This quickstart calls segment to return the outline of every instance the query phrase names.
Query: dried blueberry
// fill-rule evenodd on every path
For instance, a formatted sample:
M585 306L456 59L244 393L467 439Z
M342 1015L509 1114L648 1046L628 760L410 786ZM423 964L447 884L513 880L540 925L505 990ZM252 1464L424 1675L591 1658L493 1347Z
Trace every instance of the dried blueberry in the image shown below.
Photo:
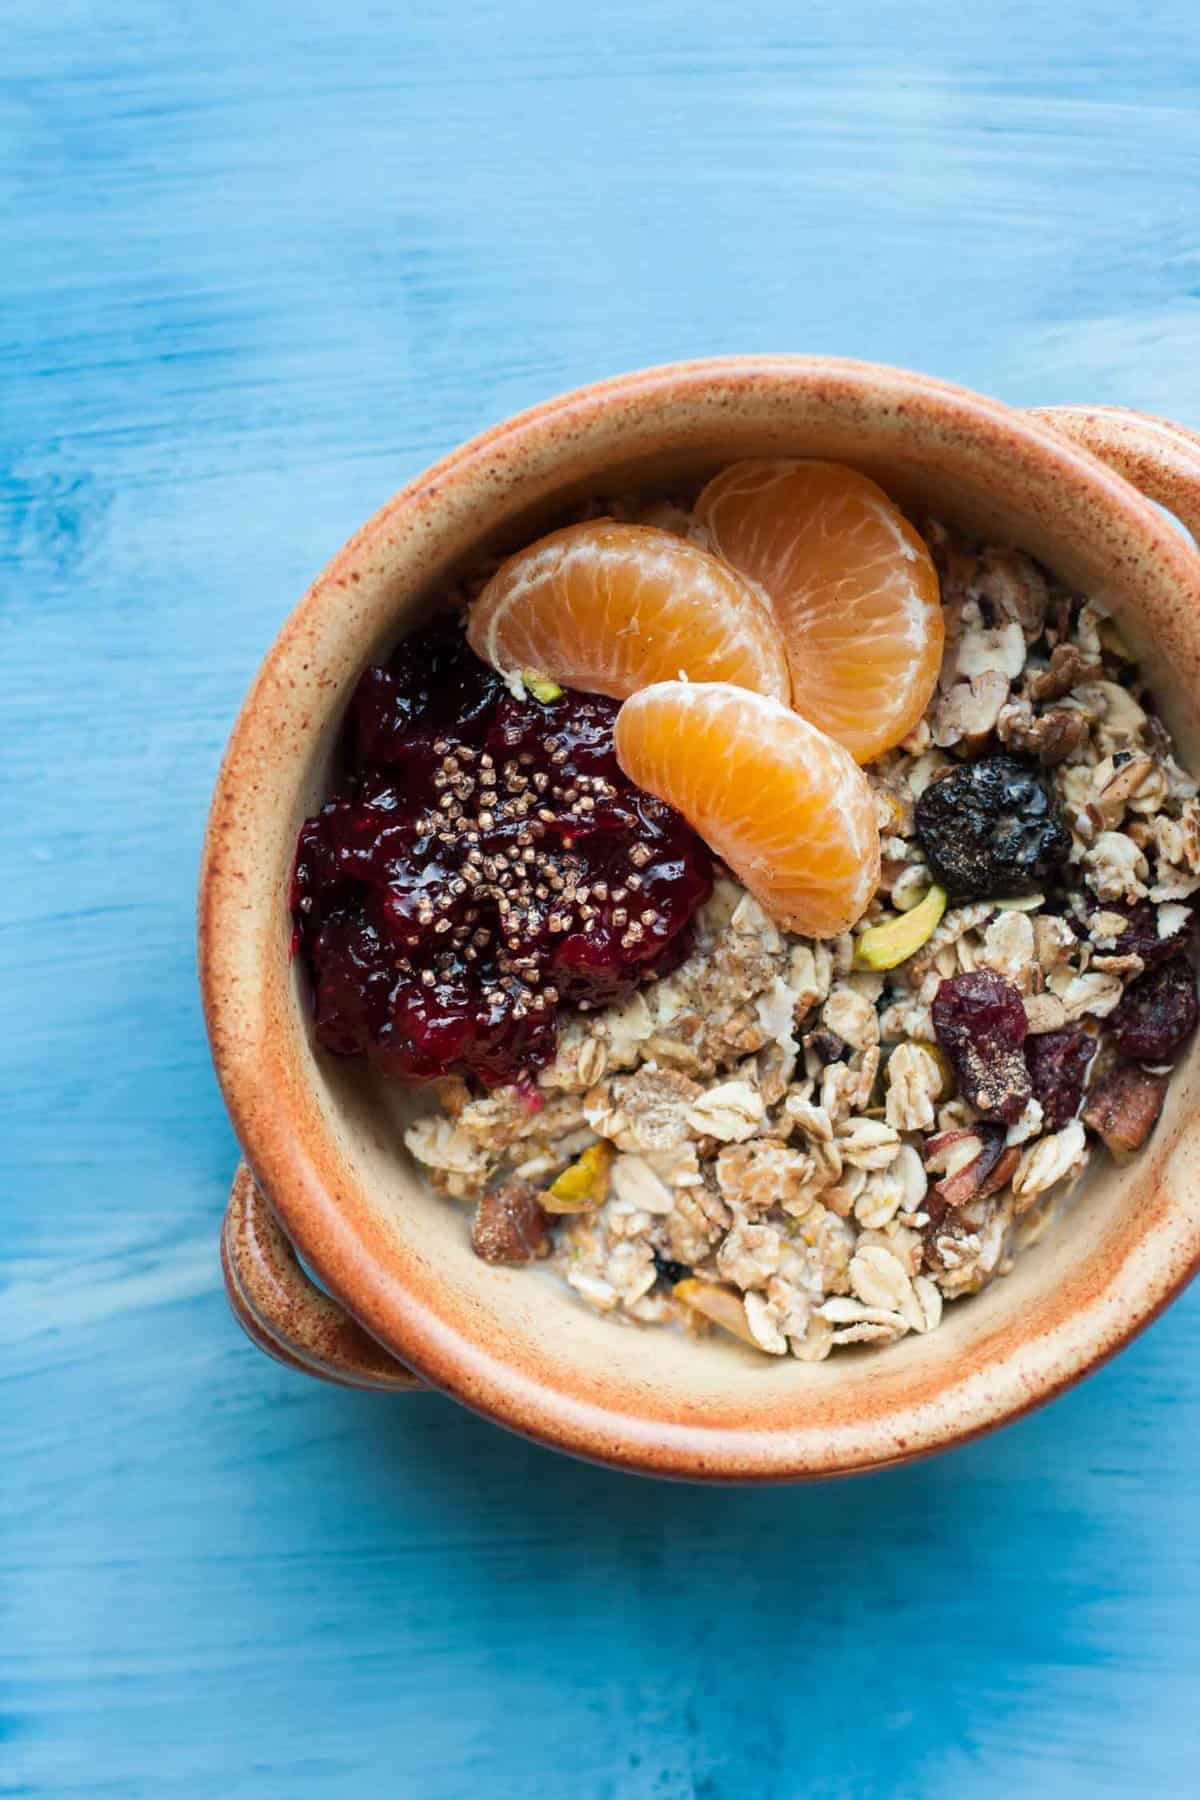
M1030 1071L1034 1097L1043 1106L1045 1128L1058 1131L1078 1114L1087 1073L1097 1049L1097 1038L1080 1024L1029 1037L1025 1045L1025 1058Z
M1198 1013L1195 973L1186 958L1178 955L1158 968L1149 971L1131 983L1108 1020L1114 1042L1121 1053L1136 1062L1161 1063L1171 1057L1195 1027Z
M652 1255L658 1279L671 1287L690 1276L691 1271L688 1266L665 1256L656 1248L652 1246Z
M938 1041L954 1065L960 1092L984 1117L1011 1124L1020 1116L1033 1091L1030 1074L1022 1050L1029 1027L1019 990L994 972L982 969L943 979L933 1000L932 1017Z
M1026 893L1047 885L1068 856L1071 843L1069 832L1057 815L1049 790L1036 768L1010 756L996 755L957 767L928 786L915 804L915 829L927 863L937 882L956 898L993 897Z

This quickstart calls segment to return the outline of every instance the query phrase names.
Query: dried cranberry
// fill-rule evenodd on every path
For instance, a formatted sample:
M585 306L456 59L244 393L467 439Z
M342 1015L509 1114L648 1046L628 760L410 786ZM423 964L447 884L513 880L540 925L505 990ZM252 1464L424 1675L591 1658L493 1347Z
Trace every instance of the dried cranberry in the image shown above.
M1185 951L1193 930L1194 920L1190 915L1183 926L1166 937L1160 936L1158 929L1158 909L1153 903L1144 900L1136 902L1091 902L1087 909L1090 915L1100 911L1124 916L1128 922L1106 953L1122 956L1138 954L1147 970L1156 967Z
M442 618L401 644L387 665L364 673L350 705L346 776L331 800L300 830L290 898L296 937L312 974L317 1038L333 1053L366 1055L387 1074L413 1082L461 1072L490 1085L514 1081L554 1055L558 1001L594 1007L624 998L644 975L665 973L688 952L691 915L711 890L711 857L702 842L671 807L633 787L616 763L612 732L618 704L601 696L565 693L548 705L519 699L467 648L460 621Z
M1185 957L1178 956L1132 981L1108 1021L1114 1041L1121 1053L1136 1062L1159 1063L1169 1059L1195 1027L1198 1013L1195 972Z
M1097 1048L1097 1038L1079 1024L1061 1029L1028 1037L1025 1046L1025 1056L1032 1080L1033 1097L1042 1105L1046 1127L1057 1132L1078 1114L1087 1073Z
M915 827L926 861L939 884L955 897L999 897L1033 891L1050 883L1070 852L1071 837L1055 810L1048 787L1036 767L1005 755L994 755L955 768L926 787L915 807Z
M943 979L933 1000L932 1014L936 1037L954 1065L961 1094L984 1116L1010 1125L1019 1117L1032 1093L1031 1077L1021 1050L1027 1034L1027 1019L1020 994L1014 986L992 971L978 970Z

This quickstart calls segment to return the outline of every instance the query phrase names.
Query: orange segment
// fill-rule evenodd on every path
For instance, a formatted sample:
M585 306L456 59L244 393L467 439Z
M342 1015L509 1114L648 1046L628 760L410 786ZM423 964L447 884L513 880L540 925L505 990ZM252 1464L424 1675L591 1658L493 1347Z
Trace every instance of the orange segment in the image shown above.
M937 574L924 542L880 487L851 468L820 461L743 461L724 470L705 488L695 508L720 555L768 592L787 647L794 706L864 763L895 745L918 723L931 697L940 667L944 635Z
M728 681L786 700L789 690L786 654L769 606L737 573L709 553L670 532L652 527L599 519L571 526L544 537L505 562L470 606L467 637L475 653L507 676L530 670L549 675L562 684L622 699L651 682L680 676Z
M669 681L643 689L625 702L615 724L617 757L631 780L678 808L778 923L803 934L829 938L850 927L865 910L880 880L880 847L868 781L845 749L778 701L726 683L691 684Z

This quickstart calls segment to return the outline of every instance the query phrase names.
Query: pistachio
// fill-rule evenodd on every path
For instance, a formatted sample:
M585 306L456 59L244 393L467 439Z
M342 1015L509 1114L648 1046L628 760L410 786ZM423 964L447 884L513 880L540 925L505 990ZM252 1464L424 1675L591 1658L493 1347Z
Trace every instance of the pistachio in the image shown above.
M947 906L947 894L944 888L932 884L924 898L917 906L867 930L857 939L855 962L857 966L875 970L891 969L908 960L933 934Z
M544 704L548 704L561 697L563 692L562 687L550 678L533 670L524 670L522 674L522 680L527 691L534 698Z
M604 1142L591 1145L566 1169L561 1172L542 1197L541 1203L545 1211L557 1214L586 1212L602 1204L608 1195L613 1155L612 1147Z

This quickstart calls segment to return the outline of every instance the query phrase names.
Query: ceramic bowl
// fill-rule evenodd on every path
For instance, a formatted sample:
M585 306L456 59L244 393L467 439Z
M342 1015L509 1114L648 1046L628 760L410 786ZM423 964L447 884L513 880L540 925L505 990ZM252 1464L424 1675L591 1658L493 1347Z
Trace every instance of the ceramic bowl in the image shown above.
M800 1479L879 1467L963 1441L1051 1396L1111 1355L1177 1293L1200 1258L1196 1050L1177 1069L1163 1118L1146 1151L1126 1167L1099 1166L1066 1217L983 1294L951 1307L937 1332L816 1364L760 1358L733 1341L630 1328L592 1314L546 1272L485 1266L469 1249L467 1211L432 1195L402 1147L397 1098L314 1047L297 965L289 962L288 879L298 825L325 795L340 718L358 675L415 622L438 589L482 552L516 547L575 497L702 476L737 457L786 454L837 459L865 469L902 502L1027 549L1110 608L1143 661L1184 758L1200 768L1200 555L1157 500L1193 528L1200 519L1200 441L1176 426L1105 408L1024 413L924 376L866 364L798 357L753 357L684 364L626 375L546 403L470 441L409 485L350 541L308 591L274 643L236 723L215 791L203 863L199 934L204 1001L216 1069L246 1162L235 1184L222 1245L231 1301L252 1337L275 1356L325 1378L386 1389L431 1383L496 1421L569 1452L652 1474L727 1480Z

